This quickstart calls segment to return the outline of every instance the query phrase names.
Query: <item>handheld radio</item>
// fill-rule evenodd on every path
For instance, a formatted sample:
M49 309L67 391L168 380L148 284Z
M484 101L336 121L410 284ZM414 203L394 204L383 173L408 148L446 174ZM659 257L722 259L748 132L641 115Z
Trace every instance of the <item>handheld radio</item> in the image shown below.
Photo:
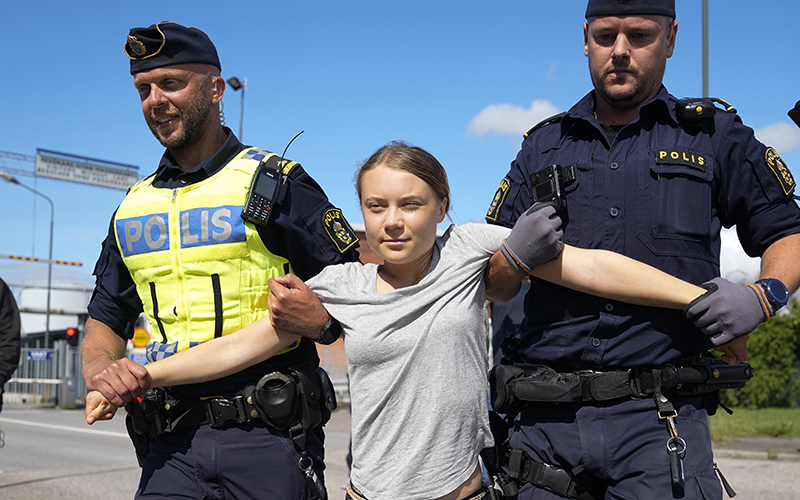
M304 131L301 131L292 138L287 145L282 156L273 155L259 164L251 182L247 198L241 214L243 219L258 225L266 225L269 221L273 208L281 204L286 193L288 178L283 172L283 167L287 162L284 157L289 146Z
M273 156L260 163L253 177L246 202L242 212L242 218L255 224L267 225L273 208L281 203L285 195L287 178L283 173L281 167L283 162L279 160L277 156Z

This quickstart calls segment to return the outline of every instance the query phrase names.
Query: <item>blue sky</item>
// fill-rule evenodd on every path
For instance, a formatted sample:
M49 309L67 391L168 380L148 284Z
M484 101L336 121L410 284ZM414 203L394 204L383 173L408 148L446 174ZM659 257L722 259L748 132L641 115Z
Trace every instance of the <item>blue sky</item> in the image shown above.
M437 156L449 172L456 223L482 219L495 190L520 146L521 134L544 117L568 108L591 88L582 47L583 0L551 1L440 2L430 1L250 2L166 1L162 2L54 1L4 2L0 27L3 109L0 150L33 156L38 148L139 166L141 177L153 171L163 151L145 126L123 48L128 29L165 20L201 27L217 45L224 77L246 77L243 142L279 152L298 131L306 131L292 144L287 156L302 163L352 223L362 222L351 183L356 163L390 140L402 139L425 148ZM800 131L785 114L800 98L800 66L797 61L797 23L800 7L796 0L709 0L709 94L729 101L763 141L775 147L798 178L800 173ZM53 283L93 283L91 273L112 214L124 192L41 178L17 177L53 200L55 207L54 259L82 262L84 267L53 266ZM20 187L0 181L0 254L47 258L49 235L49 204ZM702 95L701 0L677 0L679 29L675 54L667 64L666 87L677 97ZM46 283L47 265L0 259L0 276L14 285ZM740 258L728 239L723 275L754 273L758 264ZM238 134L241 94L228 88L224 99L226 123Z

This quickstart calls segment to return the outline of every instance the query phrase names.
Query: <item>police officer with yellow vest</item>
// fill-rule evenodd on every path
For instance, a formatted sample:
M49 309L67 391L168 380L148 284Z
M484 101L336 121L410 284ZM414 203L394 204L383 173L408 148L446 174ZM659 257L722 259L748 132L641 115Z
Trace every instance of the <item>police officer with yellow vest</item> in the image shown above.
M144 368L125 358L125 348L139 314L144 311L150 324L152 338L147 347L148 360L154 361L219 336L231 333L270 313L270 279L291 272L306 280L328 265L356 260L357 238L339 210L332 206L317 183L297 164L262 149L244 146L220 120L220 102L226 89L216 48L203 30L164 21L151 26L131 29L124 47L148 127L166 149L156 172L133 186L114 214L95 269L96 287L88 308L90 317L82 347L83 375L90 390L97 390L118 407L128 403L128 424L143 470L136 498L268 498L297 500L324 496L323 472L322 388L316 368L319 362L313 342L303 338L273 358L220 380L153 390ZM332 325L318 301L309 301L306 310L272 311L276 327L299 334L317 332ZM276 384L295 384L291 400L281 399L280 416L244 397L242 391L265 390ZM304 293L282 288L278 293Z
M709 291L681 312L625 304L594 297L532 278L519 336L503 348L508 363L494 370L494 403L514 418L510 430L509 474L522 482L519 499L685 498L720 499L723 491L716 476L706 415L716 410L715 393L671 375L695 371L699 374L712 363L704 353L714 346L727 347L734 358L746 358L746 335L780 308L800 283L800 211L793 197L795 181L775 151L758 141L732 108L701 100L684 101L669 94L662 81L667 62L674 50L677 31L674 0L587 0L584 45L594 88L569 110L534 127L525 138L488 211L487 222L510 226L536 201L556 206L563 224L563 243L586 248L600 248L624 254L682 279L705 286ZM751 284L735 284L720 278L720 229L735 226L745 252L761 259L761 279ZM501 273L487 278L487 296L508 281ZM743 369L739 382L747 379L746 366L717 365L719 373Z

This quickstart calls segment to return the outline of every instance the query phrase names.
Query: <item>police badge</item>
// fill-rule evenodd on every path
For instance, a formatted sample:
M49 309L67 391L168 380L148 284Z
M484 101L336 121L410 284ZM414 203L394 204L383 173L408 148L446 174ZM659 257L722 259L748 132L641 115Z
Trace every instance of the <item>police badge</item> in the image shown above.
M323 213L323 224L329 236L336 245L340 253L343 253L357 244L359 240L355 233L345 219L340 209L332 208Z

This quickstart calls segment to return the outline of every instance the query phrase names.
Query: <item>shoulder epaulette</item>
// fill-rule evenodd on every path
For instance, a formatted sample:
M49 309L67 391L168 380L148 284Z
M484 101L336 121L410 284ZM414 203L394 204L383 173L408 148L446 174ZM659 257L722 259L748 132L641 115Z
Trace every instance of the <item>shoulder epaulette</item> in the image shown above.
M276 154L267 160L275 161L282 171L282 175L288 175L293 168L299 164L294 161L283 158Z
M545 126L555 123L560 122L567 112L561 112L542 121L533 126L528 132L524 134L524 138L526 138L535 131Z
M275 166L272 167L276 170L282 170L283 175L288 175L289 173L298 163L281 157L276 153L262 149L253 147L246 151L242 158L247 159L252 159L258 161L265 160Z
M737 112L736 108L731 105L726 101L722 99L718 98L709 98L710 100L718 103L721 104L726 112L735 113Z
M684 98L677 101L675 105L674 110L679 119L694 121L698 121L707 118L711 118L719 108L715 103L719 103L724 111L730 113L736 113L736 109L726 101L718 98Z

